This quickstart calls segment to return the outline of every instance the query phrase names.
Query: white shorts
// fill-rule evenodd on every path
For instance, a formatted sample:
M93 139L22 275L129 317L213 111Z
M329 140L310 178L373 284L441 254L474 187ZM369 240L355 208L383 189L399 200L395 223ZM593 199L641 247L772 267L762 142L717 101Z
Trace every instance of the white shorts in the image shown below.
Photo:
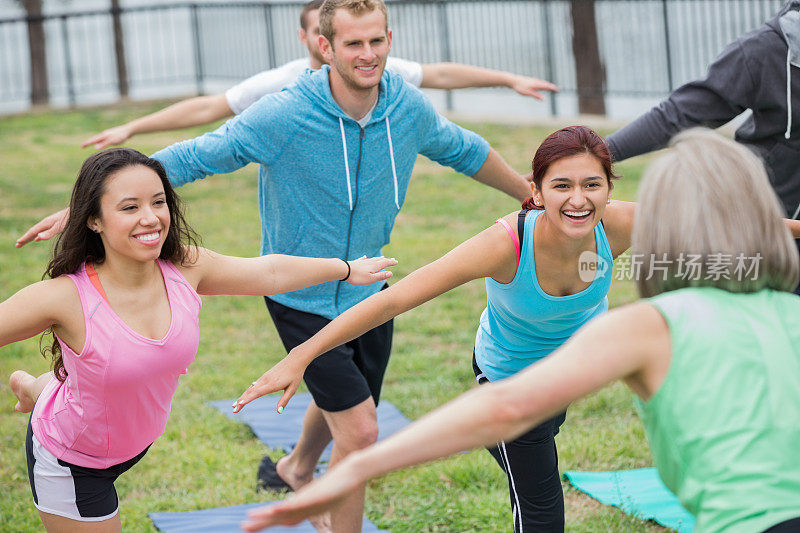
M118 513L118 499L114 484L115 480L144 456L147 449L133 459L106 469L97 469L77 466L58 459L41 444L33 433L29 422L26 440L26 452L29 479L34 503L37 509L45 513L56 515L83 522L97 522L113 518Z

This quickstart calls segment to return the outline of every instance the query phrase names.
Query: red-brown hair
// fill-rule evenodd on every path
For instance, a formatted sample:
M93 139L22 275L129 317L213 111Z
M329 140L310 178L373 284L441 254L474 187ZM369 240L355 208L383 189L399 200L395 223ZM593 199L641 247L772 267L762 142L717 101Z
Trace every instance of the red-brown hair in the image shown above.
M603 167L610 189L613 185L611 180L620 178L613 173L611 155L602 137L586 126L570 126L561 129L549 135L541 144L537 150L532 161L533 181L538 189L541 190L543 178L552 164L563 158L586 153L596 157ZM522 209L534 209L541 210L545 207L534 204L533 197L529 197L522 204Z

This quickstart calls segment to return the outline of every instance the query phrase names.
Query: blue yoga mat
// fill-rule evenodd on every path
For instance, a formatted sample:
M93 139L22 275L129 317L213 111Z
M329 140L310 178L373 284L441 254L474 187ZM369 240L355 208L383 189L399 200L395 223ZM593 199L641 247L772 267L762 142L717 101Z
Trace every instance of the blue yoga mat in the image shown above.
M684 509L674 494L664 485L655 468L645 468L624 471L598 472L588 472L568 471L563 474L573 486L604 504L617 507L627 514L646 520L653 520L662 525L682 533L692 533L696 519Z
M311 395L307 393L297 394L292 398L282 414L276 413L276 407L280 394L270 395L259 398L245 406L243 410L236 414L231 411L234 399L209 402L209 405L219 410L231 419L247 425L251 428L257 438L271 448L284 450L287 454L294 448L300 435L305 412L311 401ZM395 433L411 422L391 403L383 401L377 406L377 418L379 431L378 440L383 439ZM321 457L321 461L329 461L332 447L328 446Z
M165 533L241 533L240 523L245 520L247 511L264 506L269 502L264 502L219 508L181 512L166 512L148 513L158 531ZM270 529L270 532L279 533L317 533L308 521L305 521L293 527L278 527ZM362 525L362 531L366 533L373 533L382 532L372 523L365 518Z

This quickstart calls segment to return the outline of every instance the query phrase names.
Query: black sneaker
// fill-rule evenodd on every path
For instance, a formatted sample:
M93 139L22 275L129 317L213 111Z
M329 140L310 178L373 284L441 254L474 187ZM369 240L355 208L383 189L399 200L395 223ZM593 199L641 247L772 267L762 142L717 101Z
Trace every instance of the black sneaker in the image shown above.
M257 472L257 486L259 489L276 491L290 492L293 490L279 475L276 468L276 463L271 460L269 456L263 456Z

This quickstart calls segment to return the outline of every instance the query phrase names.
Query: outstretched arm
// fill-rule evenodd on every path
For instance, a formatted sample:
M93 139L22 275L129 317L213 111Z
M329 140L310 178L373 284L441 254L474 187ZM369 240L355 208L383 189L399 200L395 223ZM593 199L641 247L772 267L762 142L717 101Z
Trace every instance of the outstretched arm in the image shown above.
M516 269L516 255L512 242L502 227L495 225L460 245L440 259L413 272L387 289L374 295L346 311L310 339L294 349L278 364L259 378L234 404L234 411L238 412L244 405L261 396L280 390L285 391L277 404L280 413L299 385L306 367L314 358L345 342L351 340L394 317L462 284L474 279L489 276L498 276L509 282Z
M233 111L229 108L225 93L215 95L194 97L176 103L164 109L134 120L122 125L110 128L84 141L80 147L93 145L95 149L102 149L109 146L121 144L131 137L136 134L173 130L210 123L234 115Z
M421 87L439 89L454 89L478 87L491 87L502 86L510 88L522 95L529 96L542 100L544 96L538 91L560 91L557 86L547 81L531 77L514 74L509 72L496 70L456 63L434 63L422 65L422 76Z
M19 248L32 241L48 240L60 233L66 225L69 214L69 208L65 208L47 216L30 228L21 236L17 240L15 246Z
M204 248L198 248L193 253L197 258L191 265L181 267L184 274L200 294L210 294L267 295L293 291L314 285L331 281L344 280L354 285L366 285L388 279L393 274L383 269L398 264L395 259L377 257L368 259L364 257L346 262L337 258L315 258L273 254L252 258L245 258L222 255Z
M619 161L665 147L671 138L678 133L692 127L703 126L714 128L721 126L747 109L757 105L758 87L760 81L759 62L750 60L745 53L742 41L735 41L727 46L709 67L706 77L686 84L678 88L666 99L628 125L607 137L607 144L614 160Z
M479 182L504 192L509 195L517 199L521 202L531 195L530 182L508 165L499 153L492 148L489 153L484 163L476 173L472 175L472 178Z
M528 180L514 171L495 150L491 149L483 164L472 177L477 181L502 191L522 201L530 195L530 185ZM55 236L63 230L69 213L68 207L46 217L26 231L16 242L16 247L19 248L32 241L47 240ZM177 163L173 163L170 167L178 167ZM170 162L174 156L170 154Z
M354 488L371 478L396 470L515 437L566 408L572 402L618 379L625 379L634 390L647 399L662 381L669 363L669 331L659 312L648 303L636 303L611 312L591 322L555 353L515 376L494 384L478 387L434 411L386 440L350 455L320 478L300 490L295 497L250 513L243 529L253 531L279 524L289 525L297 523L307 516L319 514L333 507ZM654 367L665 360L667 366Z
M612 251L613 257L616 258L630 247L636 207L636 203L632 202L616 200L612 200L606 209L603 220L608 238ZM794 239L800 239L800 220L787 219L783 219L784 223Z

